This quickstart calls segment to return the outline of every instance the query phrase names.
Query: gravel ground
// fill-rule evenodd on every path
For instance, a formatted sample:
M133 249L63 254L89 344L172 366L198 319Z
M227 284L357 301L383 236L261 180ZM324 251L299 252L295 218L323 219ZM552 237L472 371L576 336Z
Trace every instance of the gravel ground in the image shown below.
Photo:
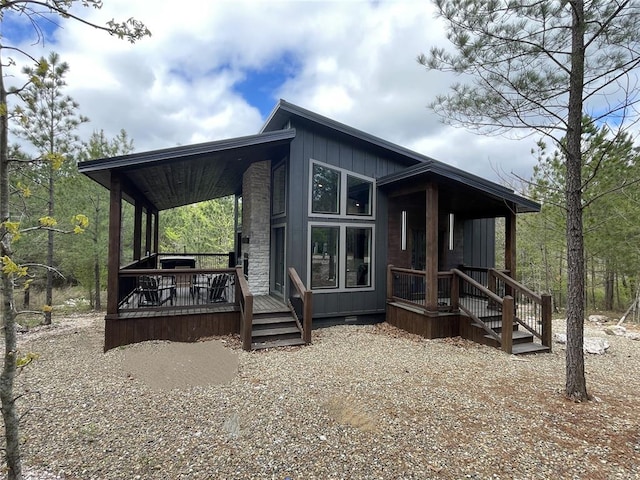
M376 326L340 326L314 331L312 346L248 353L240 350L237 340L227 338L225 346L238 356L238 373L227 383L158 389L148 385L128 362L128 350L153 353L163 346L155 341L102 353L103 326L100 316L71 318L62 327L26 334L21 341L21 350L39 353L39 358L19 376L18 390L28 394L19 401L23 411L28 410L22 425L24 463L30 479L314 479L457 479L640 478L640 402L637 378L640 371L640 342L621 337L606 336L612 346L604 356L586 356L587 383L594 400L580 404L568 402L562 395L564 380L564 350L556 343L554 353L519 358L459 339L424 340L383 324ZM601 326L590 325L586 336L605 336ZM554 329L563 331L563 322L555 322Z

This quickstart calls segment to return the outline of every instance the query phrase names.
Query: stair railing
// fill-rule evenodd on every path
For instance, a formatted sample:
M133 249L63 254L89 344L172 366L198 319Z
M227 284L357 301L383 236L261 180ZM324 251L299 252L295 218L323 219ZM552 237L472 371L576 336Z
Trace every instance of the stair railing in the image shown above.
M244 275L243 268L242 266L237 266L235 270L236 291L236 302L240 308L240 334L242 342L242 350L251 351L252 335L253 307L253 296L251 292L247 281Z
M539 295L533 292L507 275L500 271L495 269L489 269L488 285L490 290L499 295L509 295L513 297L514 307L513 305L514 320L525 329L540 340L543 346L551 348L552 344L552 324L551 320L552 313L551 296L547 294Z
M306 345L311 343L312 317L313 313L312 296L312 292L305 287L297 272L294 267L289 267L288 272L289 278L293 287L290 291L290 302L293 306L297 317L302 316L302 338ZM299 312L295 311L295 304L301 302L301 307Z
M512 325L513 321L509 322L508 314L505 316L504 302L502 298L468 275L458 269L452 269L454 276L453 281L458 283L458 291L461 298L458 299L458 308L475 321L490 337L494 339L503 346L505 346L504 339L507 347L510 343L509 338L503 339L504 335L513 335L505 333L505 330L512 333L512 328L504 328L505 325ZM501 318L503 327L502 329L503 335L498 335L482 318L487 316L488 311L493 311Z

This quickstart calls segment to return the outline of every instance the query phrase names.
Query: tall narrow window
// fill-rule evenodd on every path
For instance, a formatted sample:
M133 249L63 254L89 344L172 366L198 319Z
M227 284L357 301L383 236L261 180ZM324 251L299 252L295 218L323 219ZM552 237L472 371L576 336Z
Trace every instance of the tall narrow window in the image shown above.
M452 213L449 214L448 235L448 247L450 251L454 250L454 233L455 219L455 215Z
M339 227L319 226L315 226L311 228L311 287L316 289L325 288L338 288L339 231Z
M366 228L346 227L346 287L363 287L371 285L371 274L370 270L371 262L371 250L372 232L371 228Z
M280 215L285 213L286 195L286 173L285 164L283 163L275 169L273 173L272 190L272 215Z
M324 214L340 214L340 181L341 175L339 171L317 164L313 164L312 206L312 212Z

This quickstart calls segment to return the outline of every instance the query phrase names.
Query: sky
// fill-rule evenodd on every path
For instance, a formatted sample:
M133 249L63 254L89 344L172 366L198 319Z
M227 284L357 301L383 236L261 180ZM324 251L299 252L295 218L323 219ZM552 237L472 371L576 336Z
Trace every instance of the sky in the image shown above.
M435 46L448 46L443 25L430 2L417 0L369 1L351 0L333 1L273 0L235 1L189 0L180 3L164 0L105 0L102 10L81 8L75 12L100 25L113 18L120 20L133 17L145 23L153 35L132 44L70 20L40 21L44 42L38 43L32 27L24 18L5 18L0 27L4 43L21 46L35 57L46 56L53 50L70 65L66 93L80 104L79 112L91 120L78 133L87 140L93 131L103 130L112 139L123 128L133 140L137 152L256 134L280 98L358 129L499 183L515 181L512 174L529 179L536 160L531 151L538 137L515 140L499 136L482 136L446 125L427 107L437 94L445 93L457 79L449 74L425 70L415 58ZM19 82L19 67L26 59L15 56L17 64L7 82Z

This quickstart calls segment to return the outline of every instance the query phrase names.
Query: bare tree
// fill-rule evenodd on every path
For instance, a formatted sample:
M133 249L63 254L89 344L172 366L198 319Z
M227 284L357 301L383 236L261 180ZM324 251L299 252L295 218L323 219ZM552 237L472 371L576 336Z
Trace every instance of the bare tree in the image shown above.
M12 239L19 227L19 222L14 221L11 216L9 197L10 186L8 136L10 116L7 106L7 91L5 85L5 70L15 64L12 55L23 55L35 61L34 57L26 51L5 43L5 39L0 36L0 256L3 262L1 274L3 327L5 334L5 352L2 373L0 377L0 399L5 428L5 457L9 480L22 480L22 469L19 444L19 419L16 409L16 397L14 393L14 383L16 371L16 310L14 306L14 279L25 272L24 267L15 264L12 259L13 252ZM22 15L29 19L37 43L43 40L43 31L39 21L51 22L53 17L62 21L75 21L106 32L119 38L133 42L151 33L144 24L132 18L123 22L109 21L104 25L98 25L79 16L77 7L95 8L100 9L103 4L102 0L7 0L0 3L0 22L8 15Z
M588 400L583 355L585 272L583 233L583 188L594 178L582 178L582 116L587 113L597 123L608 122L622 129L637 119L637 86L636 69L640 61L640 6L637 1L609 0L502 1L434 0L439 14L446 22L448 38L456 49L453 53L443 48L432 48L430 52L419 56L418 61L429 69L453 72L464 76L466 81L453 85L449 94L437 97L431 107L447 122L483 132L521 134L536 132L550 138L563 153L566 169L565 199L567 212L566 233L568 277L566 373L566 396L576 401Z

